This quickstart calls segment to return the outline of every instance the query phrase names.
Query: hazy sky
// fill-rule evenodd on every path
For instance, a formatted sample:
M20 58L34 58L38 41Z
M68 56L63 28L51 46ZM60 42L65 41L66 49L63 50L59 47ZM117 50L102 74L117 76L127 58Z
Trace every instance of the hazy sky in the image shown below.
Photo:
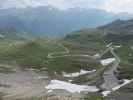
M31 7L44 6L49 5L53 7L55 7L61 9L66 9L75 7L88 8L86 9L90 8L94 8L103 9L107 11L116 12L114 13L122 12L126 12L133 13L133 0L0 0L0 7L3 8L21 7L22 8L27 7Z

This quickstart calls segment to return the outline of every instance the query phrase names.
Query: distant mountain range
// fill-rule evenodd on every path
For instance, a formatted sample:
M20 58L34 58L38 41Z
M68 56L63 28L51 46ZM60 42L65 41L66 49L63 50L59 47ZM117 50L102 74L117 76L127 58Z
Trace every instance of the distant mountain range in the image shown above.
M109 13L103 10L91 9L84 9L76 8L65 10L61 10L49 7L50 6L45 6L47 7L28 8L18 9L14 8L6 9L1 9L0 12L0 29L8 29L12 28L17 30L17 31L29 33L33 33L35 35L40 36L44 35L49 36L61 36L72 31L79 30L83 28L91 27L95 27L97 26L106 24L110 22L119 18L123 19L127 19L133 16L131 15L122 13L117 15L112 13Z
M90 43L94 44L92 43L98 40L98 38L102 38L104 40L108 43L110 43L123 44L123 43L126 44L132 44L133 42L133 19L127 20L123 20L117 19L119 20L116 20L108 24L102 26L98 26L100 27L90 29L90 28L79 30L81 31L76 31L71 33L71 34L66 35L65 39L69 40L70 41L74 41L72 40L79 42L83 42L85 43L91 41L89 40L94 41Z
M114 31L118 33L125 34L133 34L133 19L127 20L123 20L119 19L117 20L116 20L104 26L99 27L99 28L111 31Z

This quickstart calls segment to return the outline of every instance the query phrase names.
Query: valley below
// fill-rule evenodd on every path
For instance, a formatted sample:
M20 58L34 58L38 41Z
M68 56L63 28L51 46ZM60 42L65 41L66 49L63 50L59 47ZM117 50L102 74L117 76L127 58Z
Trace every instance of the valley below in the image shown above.
M105 45L105 49L101 54L97 52L96 51L96 55L92 55L78 52L74 53L74 51L70 51L68 48L63 45L59 43L54 43L50 41L43 41L46 44L55 45L59 46L59 47L55 53L55 51L47 53L45 58L43 59L47 59L47 64L51 63L51 60L55 59L66 58L68 57L73 59L73 56L76 60L80 61L82 59L89 61L87 59L93 60L98 63L96 66L88 69L84 68L75 68L71 70L71 66L65 73L63 68L59 69L55 69L53 72L53 68L43 67L38 69L32 65L22 68L23 66L18 64L17 61L13 64L11 60L11 64L6 64L0 65L0 92L2 95L2 100L34 100L32 99L39 100L43 99L46 100L56 100L54 99L62 100L66 100L67 98L71 100L79 100L85 98L86 95L93 94L92 97L96 97L98 94L98 100L102 100L105 98L110 97L111 94L119 89L124 86L131 83L133 81L128 80L126 84L124 80L123 81L118 79L114 72L116 72L120 62L121 62L120 58L118 56L114 51L114 46L110 45L109 47ZM25 42L17 42L17 43L13 41L12 44L13 45L9 44L10 46L25 45ZM106 58L106 59L102 57L107 54L105 53L112 53L112 56ZM95 67L97 66L102 66L99 68ZM39 43L42 43L42 39L41 42L39 39ZM4 64L6 62L0 61ZM101 82L97 84L98 81L102 81ZM29 47L29 42L28 44L28 49ZM89 62L90 64L93 62ZM6 56L9 57L9 55ZM57 65L60 66L60 64ZM77 72L74 71L77 70Z
M23 37L19 32L19 36L16 31L14 32L2 32L0 39L0 100L126 100L132 100L133 82L133 40L131 32L132 30L130 23L133 20L127 21L122 21L118 20L105 26L89 29L85 29L78 31L73 32L63 37L56 38L42 37L30 37L23 34ZM12 34L12 37L8 34Z

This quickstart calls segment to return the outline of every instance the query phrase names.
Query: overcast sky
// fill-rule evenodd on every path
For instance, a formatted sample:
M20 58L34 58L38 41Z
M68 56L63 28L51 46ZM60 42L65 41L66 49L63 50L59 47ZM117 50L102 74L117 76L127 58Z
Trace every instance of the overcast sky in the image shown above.
M133 0L0 0L0 8L5 8L20 7L22 8L27 7L31 7L44 6L49 5L56 8L63 9L63 10L66 9L75 7L88 8L86 9L93 8L104 9L104 10L116 13L120 12L124 12L133 13Z

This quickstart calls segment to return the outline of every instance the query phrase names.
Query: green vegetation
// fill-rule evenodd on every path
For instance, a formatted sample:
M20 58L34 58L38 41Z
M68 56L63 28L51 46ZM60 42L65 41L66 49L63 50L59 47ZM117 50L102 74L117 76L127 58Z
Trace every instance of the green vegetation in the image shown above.
M120 58L121 60L120 64L118 68L118 74L117 74L120 79L132 79L133 77L133 46L132 48L133 42L133 35L128 32L128 27L132 32L132 28L125 24L120 27L118 22L114 23L106 27L102 27L93 29L86 29L69 34L64 37L65 38L59 39L45 39L37 38L35 39L31 38L27 40L27 34L23 34L19 33L15 30L8 30L6 31L0 30L0 73L9 73L14 72L12 68L14 67L18 67L23 69L28 68L32 68L42 70L40 69L46 68L51 75L53 75L53 73L57 72L57 76L63 72L71 73L80 71L81 69L88 70L92 70L96 69L96 73L88 75L83 75L73 79L73 83L81 84L81 83L100 86L98 85L103 81L102 78L103 73L107 67L108 66L105 67L101 65L98 58L94 59L93 55L100 53L100 54L104 52L107 47L105 46L108 44L112 42L115 49L114 49L116 53ZM111 99L112 97L121 98L125 98L121 100L127 100L129 99L123 97L127 97L132 98L128 100L133 100L132 94L133 92L133 83L131 83L131 84L115 92L111 95ZM106 100L101 95L97 94L88 94L88 96L84 99L87 100ZM113 57L111 53L107 53L100 59L104 59ZM30 98L32 99L27 99L30 100L36 100L39 98ZM48 57L49 53L50 54L55 57ZM70 51L66 53L66 48ZM2 95L0 95L0 100L2 99ZM19 100L25 100L23 99L16 99ZM80 56L82 55L88 55L86 56ZM129 34L124 34L127 32ZM73 55L78 55L76 56L71 56ZM113 27L115 23L115 27ZM125 30L121 30L121 28L123 29ZM126 28L122 28L125 27L126 25Z
M10 65L10 67L7 65L0 65L0 73L13 73L14 71L11 67Z
M131 45L122 45L122 47L117 49L116 50L117 55L118 54L121 59L121 61L120 65L118 69L119 73L120 76L118 77L123 78L129 79L133 78L133 56L132 58L133 54L133 51L131 47Z
M86 100L105 100L101 95L95 94L88 94L87 98L86 96L85 99Z
M69 56L71 57L64 57L53 59L50 61L49 60L48 66L50 67L47 67L51 70L54 70L58 72L60 71L58 70L61 70L67 72L76 72L80 70L81 69L89 70L98 69L101 67L99 63L97 62L96 64L96 61L89 58L86 58L86 59L82 57L73 57Z
M133 95L133 83L131 83L121 88L117 91L112 93L108 98L107 100L109 99L110 100L110 98L113 98L115 100L132 100L133 98L132 93Z
M96 53L100 53L104 51L106 49L105 44L106 46L104 39L107 43L106 37L102 35L103 31L104 30L96 29L87 29L79 31L69 34L60 40L52 39L54 40L46 39L38 39L26 41L21 40L10 40L8 39L4 40L0 40L0 62L2 63L6 63L15 64L21 67L22 68L33 68L40 69L44 67L45 67L51 72L56 72L54 71L61 73L62 71L71 72L76 72L80 70L81 69L90 70L94 69L101 70L103 70L97 73L101 73L104 69L102 69L100 63L95 60L89 57L74 57L70 56L53 58L54 59L48 59L47 57L49 53L54 53L65 52L64 48L60 44L64 45L65 47L69 49L70 53L70 55L73 54L78 54L95 55ZM130 44L124 43L126 44L122 44L122 47L116 49L115 51L120 57L122 62L121 63L118 69L119 69L120 78L132 78L133 76L133 67L132 69L133 63L133 59L132 57L133 51L131 48L131 44ZM112 57L112 55L108 53L109 54L104 55L103 59L108 57ZM80 81L86 81L85 80L81 78ZM114 42L114 45L118 45L117 43L115 44ZM2 67L1 70L5 70ZM86 79L88 80L93 80L91 79Z
M3 97L5 94L5 93L0 92L0 100L4 100Z
M64 43L64 45L70 49L72 52L74 49L74 52L82 52L86 53L85 52L91 55L95 55L97 53L101 50L105 49L105 44L104 40L102 36L102 31L97 29L90 29L86 30L82 30L68 35L62 40L66 41Z
M25 98L21 99L14 99L17 100L42 100L42 98L37 98L33 97L35 98L29 98L23 99Z
M19 31L14 28L9 28L9 27L5 29L0 29L0 40L23 40L28 39L30 38L28 37L33 38L33 37L30 33L24 32Z
M104 41L102 36L101 33L103 32L95 29L90 29L92 30L84 30L67 35L67 36L60 40L52 39L54 40L46 39L37 39L26 41L2 41L0 44L0 62L3 63L7 63L14 64L18 66L23 69L26 68L33 68L41 70L43 68L47 68L48 71L53 73L54 72L60 73L60 74L64 71L69 73L76 72L80 71L82 69L87 70L91 70L95 69L97 70L96 74L89 77L85 76L77 78L74 82L79 83L92 82L89 84L93 83L97 83L97 80L100 80L102 74L105 68L96 60L91 58L91 57L72 56L68 56L53 58L51 59L47 58L48 54L51 53L57 53L64 52L65 50L63 46L61 46L61 44L68 48L70 52L69 54L72 55L90 55L92 56L96 54L97 53L103 52L106 49Z
M29 67L38 68L38 69L42 67L44 67L44 66L46 62L48 53L56 51L59 52L63 49L61 48L57 45L57 44L53 42L49 42L41 40L37 40L33 41L29 41L22 44L14 45L11 44L12 46L4 48L0 53L0 59L3 60L14 61L21 66L25 67Z
M60 44L61 41L48 40L42 39L35 39L37 40L27 41L12 41L8 42L6 41L1 42L0 47L0 62L2 63L6 63L6 61L11 64L11 63L15 63L16 64L22 68L33 68L40 69L44 67L45 67L51 72L55 72L55 71L59 72L59 73L63 71L70 72L75 72L80 70L81 69L91 70L94 69L98 69L101 67L100 64L91 58L81 57L73 57L69 56L50 59L47 58L48 54L51 53L58 53L64 51L64 48L60 46L61 42ZM73 50L71 50L71 52L76 52ZM79 54L81 53L76 53Z
M116 47L115 51L119 56L121 58L121 62L119 67L118 69L119 75L117 76L121 79L125 78L128 79L132 79L133 77L133 57L132 38L132 34L127 34L121 33L117 30L118 31L113 30L115 29L107 30L103 28L98 28L100 29L89 29L78 31L72 34L67 35L64 39L64 40L68 42L65 43L64 41L64 45L69 48L70 48L71 51L80 52L86 52L87 54L94 55L94 54L103 52L105 49L105 43L106 45L112 41L115 49L115 46L122 46L118 48ZM111 53L108 53L101 58L103 59L113 57ZM103 32L106 33L104 32L109 33L103 35ZM85 80L81 78L80 80L83 81Z

